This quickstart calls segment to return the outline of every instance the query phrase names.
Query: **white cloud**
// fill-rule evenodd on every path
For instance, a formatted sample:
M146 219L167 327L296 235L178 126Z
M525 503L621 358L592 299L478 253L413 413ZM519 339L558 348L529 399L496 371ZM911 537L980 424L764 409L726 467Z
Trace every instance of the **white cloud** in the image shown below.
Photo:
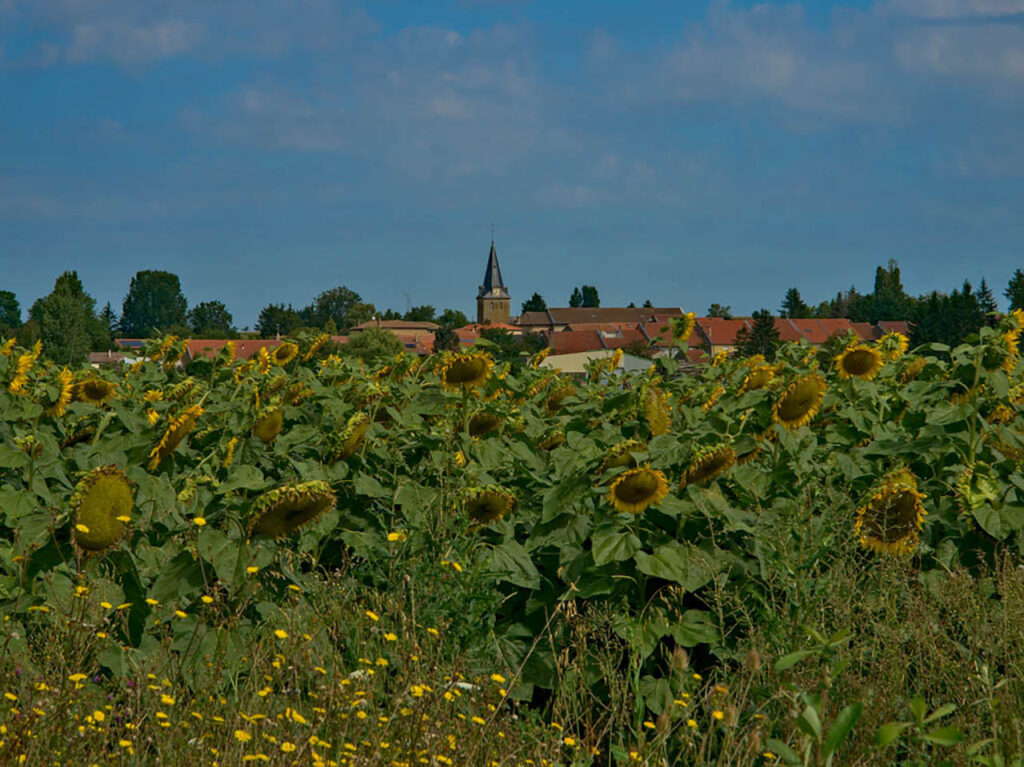
M195 49L204 38L206 31L204 24L176 19L166 19L143 25L114 21L76 24L71 31L71 41L66 50L66 57L71 63L101 58L110 58L122 64L130 64L157 60L187 53Z
M1000 17L1024 14L1024 0L886 0L875 7L879 13L929 19L962 19L984 17Z
M895 45L895 55L898 61L911 72L933 75L964 78L1024 80L1024 28L1011 25L991 24L980 25L932 26L914 29Z

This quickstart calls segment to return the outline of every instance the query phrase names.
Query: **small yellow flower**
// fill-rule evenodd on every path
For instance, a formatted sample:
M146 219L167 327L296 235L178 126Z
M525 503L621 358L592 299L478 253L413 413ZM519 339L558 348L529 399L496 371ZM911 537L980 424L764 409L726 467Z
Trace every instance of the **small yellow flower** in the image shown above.
M712 717L717 720L722 720L724 717L724 712L720 710L714 710L712 713Z
M486 723L484 719L478 716L474 716L470 719L475 723L480 725L484 725Z
M439 636L439 632L436 628L430 627L426 629L427 633L431 634L431 635L436 637Z
M374 612L370 610L366 610L364 614L374 622L379 621L379 615Z
M181 619L183 619L187 617L187 613L181 610L175 610L175 616Z
M280 748L282 752L288 753L292 752L296 750L296 746L292 743L286 741L281 743Z
M393 633L389 632L384 634L384 639L387 641L397 641L398 637Z
M95 710L92 715L94 720L98 722L102 722L106 719L106 714L100 710Z
M490 676L491 680L499 684L503 684L508 680L500 674L495 673Z
M76 530L84 534L88 534L91 530L85 525L80 523L75 525Z
M125 739L120 739L118 742L119 746L123 748L128 748L132 746L132 741Z
M563 739L563 742L566 746L573 747L576 745L576 740L573 738L568 736Z
M175 705L176 700L171 696L164 693L161 697L161 705L171 706Z
M249 574L254 574L258 572L260 567L256 566L248 566L245 571Z
M193 524L199 527L204 527L207 523L205 518L200 516L193 519Z
M211 596L207 595L203 595L200 600L205 604L210 604L214 602L214 600Z
M243 730L234 730L234 737L240 742L249 742L252 738L251 734Z
M288 638L288 633L282 629L278 629L274 631L275 636L280 639L284 639Z
M159 601L155 599L149 598L148 597L145 601L147 605L153 606L157 606L159 605Z

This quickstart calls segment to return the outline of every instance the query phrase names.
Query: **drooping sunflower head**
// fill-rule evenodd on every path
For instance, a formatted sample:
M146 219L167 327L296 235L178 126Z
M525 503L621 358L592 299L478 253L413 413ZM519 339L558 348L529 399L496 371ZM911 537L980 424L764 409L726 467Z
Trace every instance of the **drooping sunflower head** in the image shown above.
M273 349L271 353L271 360L274 365L283 366L292 361L297 355L299 350L296 344L289 341L285 341Z
M1019 342L1020 330L1012 329L1000 334L986 344L981 361L984 368L991 371L1001 368L1009 373L1013 371L1019 361Z
M104 404L113 397L116 389L115 385L111 382L99 377L89 377L77 384L75 394L77 400L90 403L99 406Z
M256 417L252 430L252 434L265 444L269 444L273 442L279 434L283 426L283 410L279 407L271 407L266 409Z
M314 520L322 514L334 509L337 497L326 482L316 480L303 483L290 483L263 494L253 504L250 516L250 534L258 534L276 538L286 535Z
M150 453L150 460L148 466L149 470L155 470L163 459L171 455L185 437L192 431L199 416L203 414L204 410L201 406L189 406L179 415L171 420L160 441Z
M916 549L924 519L927 513L921 501L926 496L917 490L916 477L906 469L898 469L888 474L869 494L865 502L857 509L854 531L862 547L882 554L910 554Z
M7 340L0 344L0 356L7 357L12 356L16 339L10 336Z
M622 363L624 353L622 348L616 348L610 358L610 371L614 372Z
M908 362L900 371L898 375L898 381L902 384L907 384L916 379L927 364L926 359L922 357L915 357Z
M823 399L826 387L824 378L817 374L811 374L797 379L786 388L779 396L773 405L773 422L778 423L788 429L796 429L810 422L820 407Z
M194 377L189 376L172 387L167 393L167 398L179 402L184 402L192 400L199 393L200 389L198 381Z
M891 331L884 334L877 342L877 347L884 359L891 361L897 359L907 352L909 345L909 339L903 334L895 331Z
M769 385L774 378L776 373L775 367L764 363L762 358L761 364L752 364L748 361L749 371L745 377L740 388L740 393L761 389Z
M179 340L178 336L174 335L168 335L162 339L152 351L149 356L151 361L158 361L164 358L165 356Z
M449 389L469 389L475 387L483 386L487 381L493 365L493 361L490 356L482 352L473 353L455 353L447 356L440 373L441 381L444 388Z
M323 333L315 338L310 344L309 348L302 354L302 361L306 362L312 359L323 346L330 338L329 334Z
M706 413L710 411L725 392L725 387L720 384L716 385L707 398L701 405L701 410Z
M73 540L78 547L87 552L98 552L116 545L125 533L134 501L132 485L123 471L114 466L105 466L94 469L78 482L70 503L74 521Z
M364 412L358 412L350 416L344 428L335 436L333 450L334 460L342 460L351 457L361 445L367 432L370 422L369 416Z
M258 349L257 360L258 368L261 374L268 374L272 363L272 357L265 346Z
M468 425L469 434L473 437L479 437L496 430L502 425L502 420L501 416L495 413L487 411L480 411L470 417Z
M530 361L530 367L535 369L547 358L551 351L551 347L544 347L534 354Z
M675 317L671 319L672 337L675 342L686 342L692 334L696 326L696 312L688 312L679 317Z
M876 349L866 345L860 344L848 348L834 358L840 378L847 379L854 377L869 381L874 378L884 364L883 355Z
M63 368L57 375L54 383L56 388L45 411L47 415L58 417L62 416L66 411L68 405L71 401L73 396L75 387L73 374L66 368Z
M463 498L463 510L474 523L485 525L498 520L510 513L514 513L518 505L518 501L514 495L497 485L472 488L465 491Z
M663 472L645 466L628 470L617 476L610 486L608 496L613 507L618 511L636 514L641 513L647 508L660 502L668 493L669 487L668 482Z
M647 446L643 441L636 439L629 439L618 443L609 449L598 469L599 475L614 468L633 468L637 466L637 462L633 454L645 451Z
M959 474L954 483L955 493L958 505L962 512L968 514L989 504L997 503L1001 497L999 482L988 467L978 464L973 467L969 467Z
M563 402L566 398L576 394L576 387L570 383L565 383L552 388L547 397L545 403L546 410L550 413L558 412L562 408Z
M537 449L547 451L552 450L566 441L566 437L564 429L556 428L543 437L537 444Z
M644 399L644 409L646 417L652 436L667 434L671 426L671 411L667 394L656 385L652 385L646 388Z
M701 448L692 458L688 467L683 474L680 483L680 488L705 483L722 474L734 465L736 458L734 448L727 443Z
M1004 424L1009 422L1016 418L1017 412L1015 408L1011 405L1005 404L997 404L986 417L987 422L993 424Z

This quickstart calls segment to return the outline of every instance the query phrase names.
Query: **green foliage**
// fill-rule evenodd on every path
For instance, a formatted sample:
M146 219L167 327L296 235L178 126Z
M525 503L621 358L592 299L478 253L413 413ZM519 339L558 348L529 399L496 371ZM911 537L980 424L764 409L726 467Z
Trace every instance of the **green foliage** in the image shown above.
M290 335L303 324L303 319L300 315L291 305L277 304L269 304L261 310L255 328L260 337L266 339ZM327 321L333 323L333 319L328 317Z
M436 310L433 306L427 305L421 306L413 306L407 311L403 319L407 321L426 322L434 322Z
M233 317L222 301L214 300L200 303L190 309L187 315L188 324L192 332L196 337L205 338L233 338L237 336L237 331L233 324Z
M741 356L747 357L759 354L764 356L766 360L774 360L776 348L780 345L779 334L772 315L766 308L753 313L753 326L741 328L736 337L736 351Z
M321 292L301 313L303 324L323 328L328 320L333 320L338 331L344 334L353 327L372 318L376 313L374 305L363 302L359 294L343 285Z
M451 327L443 325L435 332L435 335L432 352L436 353L440 353L444 351L457 351L460 347L459 337Z
M787 290L779 315L784 318L808 318L811 314L811 308L802 300L798 288L794 287Z
M437 321L441 326L449 328L459 328L469 324L469 320L463 312L459 310L449 308L444 310L438 318Z
M63 273L56 281L52 292L34 303L29 314L31 320L36 324L48 358L64 365L76 366L84 362L89 350L109 348L111 342L107 329L95 313L95 300L86 292L75 271Z
M5 290L0 290L0 336L10 335L10 331L17 329L21 324L21 319L20 306L13 292Z
M395 334L388 330L371 327L350 335L349 339L342 348L341 353L345 356L355 357L368 362L385 360L393 358L398 354L405 351L405 347Z
M136 273L132 279L122 307L121 328L124 335L133 338L144 338L162 331L172 326L186 324L187 301L182 293L178 276L169 272L157 270L143 270Z
M523 313L534 311L545 311L547 307L546 303L542 296L535 291L530 298L523 302L521 309L522 314ZM582 296L580 296L580 300L582 301Z
M1018 268L1014 272L1004 293L1009 302L1011 311L1019 309L1024 309L1024 271Z
M707 316L714 318L732 319L733 317L731 310L731 306L727 305L722 305L718 303L712 303L707 311Z

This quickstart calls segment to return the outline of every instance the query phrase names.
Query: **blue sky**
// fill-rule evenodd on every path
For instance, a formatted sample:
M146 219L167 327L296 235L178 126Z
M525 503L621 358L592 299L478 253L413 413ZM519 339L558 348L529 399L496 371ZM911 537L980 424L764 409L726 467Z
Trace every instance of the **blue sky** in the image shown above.
M344 283L381 308L429 303L472 313L494 222L499 255L515 306L537 290L553 305L565 305L574 284L596 284L606 306L645 300L704 312L712 301L731 305L736 313L777 306L793 284L813 304L852 284L870 291L875 266L895 257L912 294L987 278L998 295L1024 259L1024 0L894 0L786 3L575 0L562 2L380 0L364 4L308 0L0 0L0 288L15 291L25 310L64 269L76 269L95 298L119 307L134 271L154 267L179 273L190 304L220 298L243 327L270 301L303 305L324 288Z

